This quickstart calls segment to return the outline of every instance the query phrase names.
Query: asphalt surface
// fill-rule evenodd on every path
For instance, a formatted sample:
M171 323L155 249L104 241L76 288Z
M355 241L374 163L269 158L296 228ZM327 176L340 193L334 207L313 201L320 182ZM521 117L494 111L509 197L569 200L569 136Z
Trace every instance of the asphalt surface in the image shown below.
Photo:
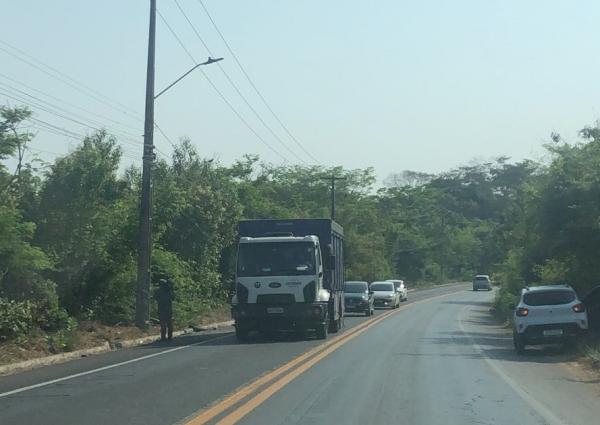
M488 312L492 294L487 292L471 293L466 285L453 285L410 293L408 302L392 313L379 309L373 319L353 315L347 317L345 330L327 341L330 348L319 351L324 343L316 339L300 340L293 336L282 336L276 340L257 340L243 344L237 343L231 329L213 333L184 336L168 345L157 344L109 353L0 378L0 424L175 424L192 420L209 405L226 407L207 423L280 424L398 424L592 424L600 417L600 384L568 363L570 355L554 349L535 349L522 356L514 355L508 332L492 320ZM317 354L229 405L222 399L228 394L243 394L245 385L311 350Z

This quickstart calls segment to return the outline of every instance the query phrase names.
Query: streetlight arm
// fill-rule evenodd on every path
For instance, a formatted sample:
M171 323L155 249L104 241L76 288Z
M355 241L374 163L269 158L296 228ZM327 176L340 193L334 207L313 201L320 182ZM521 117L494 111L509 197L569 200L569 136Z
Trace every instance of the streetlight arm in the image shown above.
M164 89L154 96L154 100L158 99L157 98L184 78L189 74L199 67L203 65L207 65L223 60L223 58L218 58L214 59L210 57L209 57L207 61L196 65L189 70Z

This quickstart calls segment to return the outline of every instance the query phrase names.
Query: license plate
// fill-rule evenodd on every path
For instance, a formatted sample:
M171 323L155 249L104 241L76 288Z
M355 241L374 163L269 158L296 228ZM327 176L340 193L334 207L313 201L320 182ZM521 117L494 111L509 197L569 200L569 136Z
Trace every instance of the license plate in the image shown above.
M552 329L548 330L544 330L543 333L544 336L558 336L563 334L563 330L561 329Z
M284 308L282 307L268 307L267 309L267 313L270 314L281 314L284 312Z

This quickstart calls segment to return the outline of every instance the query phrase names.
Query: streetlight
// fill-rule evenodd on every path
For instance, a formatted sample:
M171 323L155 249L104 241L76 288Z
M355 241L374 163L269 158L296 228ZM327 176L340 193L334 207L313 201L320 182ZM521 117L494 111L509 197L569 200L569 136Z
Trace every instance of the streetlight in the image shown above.
M218 58L214 59L209 56L207 61L198 64L193 67L176 80L156 95L154 96L154 100L155 100L165 92L176 84L184 78L189 74L199 67L204 65L208 65L223 60L223 58Z
M213 59L209 57L207 61L196 65L156 95L154 95L155 75L155 44L156 22L156 0L150 0L150 15L147 72L145 110L144 137L142 178L142 189L140 205L140 223L137 276L135 323L138 328L143 329L147 327L149 320L150 268L152 242L151 238L152 206L151 194L152 178L152 166L154 159L153 135L154 131L154 100L164 93L200 66L215 63L224 58Z

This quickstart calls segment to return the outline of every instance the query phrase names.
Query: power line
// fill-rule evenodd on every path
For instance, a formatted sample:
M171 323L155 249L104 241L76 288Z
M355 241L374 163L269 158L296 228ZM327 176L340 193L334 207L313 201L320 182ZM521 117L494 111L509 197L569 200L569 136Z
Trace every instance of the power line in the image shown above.
M27 89L58 102L81 111L101 118L114 123L115 124L136 131L140 131L140 129L121 122L122 121L115 120L109 117L91 111L87 109L69 102L28 85L22 82L12 78L0 72L0 77L1 77L15 84L17 84Z
M76 140L80 142L85 139L87 135L54 125L37 118L30 117L29 120L35 123L36 128L40 129L53 134L67 137ZM72 121L78 124L99 132L100 129L77 121L63 115L54 112L46 108L31 104L24 100L7 94L0 91L0 93L19 102L23 103L59 117L66 120ZM127 153L129 155L123 155L135 159L139 159L134 152L125 149L125 146L121 146L123 153ZM170 157L157 149L160 154L167 159ZM120 141L124 143L126 142L121 137Z
M237 56L232 49L209 12L202 0L198 0L219 36L234 59L236 63L252 87L266 107L284 130L300 149L313 160L317 163L321 162L311 154L297 139L274 111L266 100L242 65Z
M60 135L79 141L86 139L87 135L75 132L48 122L34 117L30 117L26 119L33 124L36 128L45 130L54 134ZM137 156L133 153L122 148L124 152L134 159L137 159Z
M283 141L264 120L256 110L250 103L219 62L217 65L227 80L247 106L266 129L281 145L285 150L301 162L306 164L308 163L287 146ZM210 56L214 56L211 50L201 36L195 26L191 21L186 13L180 5L178 0L174 0L175 4L190 26L196 36L207 50Z
M111 134L118 137L120 142L128 143L137 147L144 144L142 142L135 139L125 133L121 132L122 134L108 127L103 123L92 120L77 115L69 111L31 95L18 89L15 89L0 82L0 85L5 86L4 90L7 90L6 87L10 90L19 92L38 101L48 105L48 108L38 103L24 99L21 95L8 94L0 90L0 94L27 105L28 106L51 114L58 117L96 131L100 131L104 128ZM155 147L156 151L166 159L169 159L169 156ZM65 113L57 112L49 108L53 108ZM71 114L71 117L64 115L64 113Z
M200 66L199 70L207 81L221 98L244 125L269 149L278 156L285 162L289 162L285 156L284 156L275 149L258 134L243 117L216 86L202 68ZM194 57L185 46L179 37L175 32L161 13L157 10L159 16L170 32L190 58L194 64L199 64Z
M0 91L0 94L17 101L26 104L32 108L36 108L40 110L87 128L97 131L102 131L103 127L102 124L92 123L81 121L81 117L74 117L66 115L34 102L26 100L20 96ZM120 135L105 127L104 127L108 132L116 136L120 136L122 141L137 145L139 146L142 143L126 136Z
M118 106L118 108L126 113L130 113L135 115L140 116L138 112L124 104L111 98L92 88L80 82L61 71L47 64L31 55L16 47L0 39L0 43L6 46L51 71L84 90L85 90L106 101ZM48 73L46 70L42 72ZM1 49L6 52L6 49Z
M67 79L54 74L50 72L30 61L22 58L6 49L0 47L0 51L2 51L20 61L27 64L32 67L57 80L67 85L75 90L88 96L92 98L98 102L117 110L124 114L131 115L130 113L120 108L117 108L109 102L91 93L88 93L76 85L72 83Z
M140 122L143 122L138 112L115 100L110 98L80 82L61 71L49 65L18 48L0 39L0 44L6 46L31 60L28 60L5 48L0 47L1 51L39 71L59 81L77 91L95 100ZM165 134L161 132L162 136L172 144L170 140Z
M142 142L135 139L136 135L122 130L118 130L110 128L105 124L101 122L81 116L70 111L39 98L28 93L0 82L0 86L3 86L3 89L18 93L17 95L23 95L34 100L64 113L70 114L74 117L80 120L85 120L97 126L105 128L110 132L128 139L137 144L142 144ZM57 113L47 110L45 111L66 119L69 119ZM87 126L85 123L77 122L78 124ZM41 109L42 107L38 104L33 106L35 106Z

